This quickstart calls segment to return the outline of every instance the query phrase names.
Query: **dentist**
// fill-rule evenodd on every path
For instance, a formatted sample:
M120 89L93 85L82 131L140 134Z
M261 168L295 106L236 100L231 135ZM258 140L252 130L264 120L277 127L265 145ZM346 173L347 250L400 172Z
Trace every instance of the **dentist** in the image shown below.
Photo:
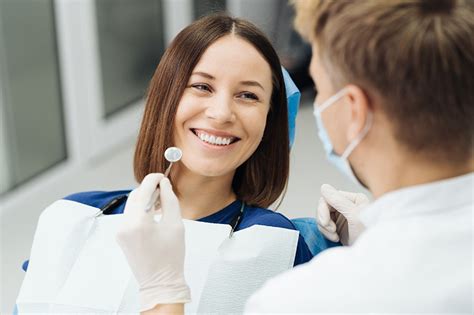
M318 91L314 106L319 135L331 161L346 174L369 189L376 200L370 204L364 195L339 191L323 184L317 218L319 228L327 238L348 245L325 250L308 263L272 279L249 299L246 310L251 313L343 312L428 312L473 313L473 269L474 95L474 3L466 0L319 1L313 0L294 1L297 12L296 25L301 34L312 43L313 53L310 71ZM183 276L184 241L179 205L168 180L160 175L148 175L127 203L125 212L135 217L132 224L123 227L117 238L141 287L142 294L150 298L155 306L148 312L169 313L183 313L183 303L189 299L189 292ZM155 223L143 213L142 208L159 183L165 223Z

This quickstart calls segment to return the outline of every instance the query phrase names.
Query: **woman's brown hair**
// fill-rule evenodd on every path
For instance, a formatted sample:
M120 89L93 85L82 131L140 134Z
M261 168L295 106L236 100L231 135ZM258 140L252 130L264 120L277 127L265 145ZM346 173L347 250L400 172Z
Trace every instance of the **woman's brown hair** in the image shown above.
M163 173L167 163L163 156L165 149L172 145L174 120L178 105L189 79L192 71L207 48L221 37L231 34L245 40L254 46L268 63L272 71L272 82L273 86L270 107L262 140L258 147L251 157L236 170L232 185L234 191L238 198L248 204L261 207L268 207L281 196L286 187L289 171L289 147L287 102L283 76L279 59L272 45L262 32L254 25L247 21L220 14L209 16L199 19L182 30L174 39L164 54L156 70L149 87L146 105L134 158L134 170L136 179L139 183L148 173L157 172Z

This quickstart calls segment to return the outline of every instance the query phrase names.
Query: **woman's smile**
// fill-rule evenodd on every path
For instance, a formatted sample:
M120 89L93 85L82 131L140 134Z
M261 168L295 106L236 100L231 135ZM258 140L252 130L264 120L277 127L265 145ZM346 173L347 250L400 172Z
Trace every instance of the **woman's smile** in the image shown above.
M214 129L204 128L190 128L189 130L188 137L194 153L198 155L202 154L207 157L215 156L222 158L224 155L231 154L238 148L236 148L239 144L240 138L228 132L220 131Z
M223 147L224 146L230 146L241 139L227 132L207 129L192 128L191 130L200 140L206 144L209 144L213 146Z

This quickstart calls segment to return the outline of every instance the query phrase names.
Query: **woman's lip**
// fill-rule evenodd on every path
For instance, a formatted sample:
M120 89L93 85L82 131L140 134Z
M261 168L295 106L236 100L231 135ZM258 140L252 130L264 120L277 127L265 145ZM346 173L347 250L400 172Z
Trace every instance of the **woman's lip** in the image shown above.
M232 134L222 131L214 130L210 129L196 128L190 128L194 133L197 131L199 131L207 134L212 135L219 137L230 138L234 138L239 140L240 138Z

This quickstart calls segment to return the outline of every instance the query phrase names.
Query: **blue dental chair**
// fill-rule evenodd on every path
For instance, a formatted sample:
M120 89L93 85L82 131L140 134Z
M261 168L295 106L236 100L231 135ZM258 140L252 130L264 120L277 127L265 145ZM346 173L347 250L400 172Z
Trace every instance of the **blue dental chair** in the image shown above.
M324 250L333 247L342 245L338 242L333 242L326 239L317 228L317 224L315 218L307 218L301 218L291 219L292 222L305 240L311 253L315 256Z

